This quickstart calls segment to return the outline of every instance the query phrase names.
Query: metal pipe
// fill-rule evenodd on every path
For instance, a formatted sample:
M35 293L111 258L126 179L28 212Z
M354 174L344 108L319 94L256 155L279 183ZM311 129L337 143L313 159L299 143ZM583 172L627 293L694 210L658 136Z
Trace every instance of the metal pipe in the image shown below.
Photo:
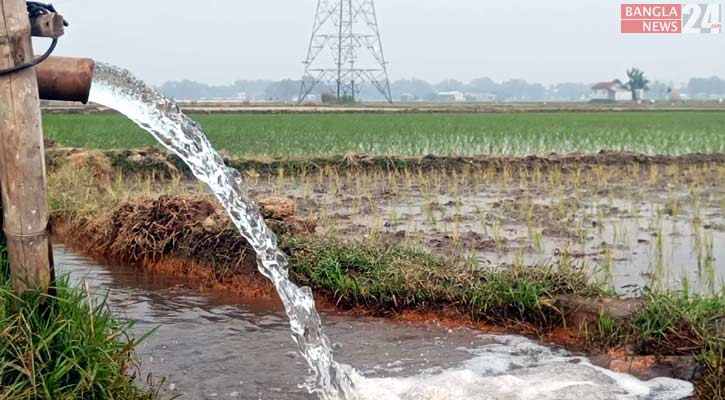
M82 58L57 57L53 56L36 66L36 71L40 98L44 100L55 100L79 102L85 104L88 102L93 76L94 62L92 59Z

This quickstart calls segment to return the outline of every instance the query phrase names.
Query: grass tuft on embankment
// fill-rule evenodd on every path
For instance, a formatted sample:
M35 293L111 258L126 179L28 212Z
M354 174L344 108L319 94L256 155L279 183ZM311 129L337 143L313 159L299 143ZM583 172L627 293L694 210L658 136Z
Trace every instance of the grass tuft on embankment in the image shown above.
M648 292L643 297L647 305L643 310L638 313L633 325L633 329L640 340L639 344L642 351L655 353L664 352L675 354L690 352L694 348L702 348L709 339L717 339L725 345L725 337L716 337L723 334L725 326L725 295L704 297L699 295L682 292Z
M298 281L330 294L341 307L362 307L383 312L407 309L428 309L451 308L468 314L473 320L497 323L526 323L542 326L554 326L561 322L561 313L553 306L553 299L559 295L596 296L602 294L601 288L589 283L587 275L581 271L565 271L552 267L518 267L503 269L482 269L463 260L443 259L415 249L378 242L346 242L333 239L309 240L288 238L285 242L286 250L290 252L290 267Z
M725 293L718 296L703 296L682 291L676 292L648 292L643 297L647 305L636 314L634 319L622 327L616 329L619 333L611 336L624 345L634 346L637 352L644 354L683 355L693 354L703 368L696 386L700 399L725 399Z
M127 332L131 326L118 321L111 313L104 299L98 299L80 288L72 286L64 276L56 282L53 295L33 295L20 298L13 294L10 282L5 246L0 242L0 398L9 400L32 399L62 400L83 399L153 400L159 396L155 389L141 389L134 384L133 367L133 349L137 341L130 338Z
M622 321L614 321L604 316L600 316L597 328L590 338L591 344L604 350L611 348L624 348L634 354L653 354L659 356L693 356L700 367L695 375L697 399L720 400L725 399L725 294L710 296L704 296L683 291L647 291L643 295L644 306L630 318Z
M516 267L505 269L481 269L461 261L439 258L417 250L379 242L346 242L332 239L312 240L284 238L283 244L290 253L290 267L296 280L332 297L341 308L359 307L379 312L399 312L405 309L435 309L447 308L466 313L475 321L508 325L524 324L545 329L563 326L565 316L555 306L558 295L594 298L607 294L601 287L591 283L586 274L580 271L565 271L552 267ZM682 291L644 292L642 308L625 319L614 320L602 314L588 338L590 346L606 351L611 348L626 348L628 354L667 356L692 355L701 367L697 377L698 399L725 400L725 295L703 296Z

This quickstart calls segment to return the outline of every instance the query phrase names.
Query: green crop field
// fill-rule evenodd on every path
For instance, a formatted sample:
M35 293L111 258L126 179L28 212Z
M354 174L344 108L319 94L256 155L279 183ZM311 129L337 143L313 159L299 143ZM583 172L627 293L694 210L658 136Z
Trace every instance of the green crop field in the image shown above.
M260 114L209 114L191 116L203 125L215 146L237 156L253 157L264 156L290 156L299 157L337 154L351 152L377 154L422 155L430 154L445 155L507 154L516 155L579 151L622 150L653 154L681 154L699 152L725 152L725 112L712 112L581 112L458 114L286 114L282 115ZM87 115L45 115L44 120L45 133L51 139L65 146L96 148L131 148L156 145L153 139L120 115L97 114Z

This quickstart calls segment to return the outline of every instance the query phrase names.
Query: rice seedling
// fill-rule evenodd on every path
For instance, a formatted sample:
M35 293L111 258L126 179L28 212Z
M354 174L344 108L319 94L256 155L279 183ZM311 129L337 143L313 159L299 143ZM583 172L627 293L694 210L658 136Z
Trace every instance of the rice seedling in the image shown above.
M503 239L501 229L501 224L499 219L495 217L493 225L494 239L496 250L500 257L501 253L502 255L503 245Z
M259 185L260 173L253 168L251 168L244 171L244 175L247 181L251 184L257 186Z
M665 272L664 261L664 242L663 231L662 216L663 214L661 209L658 209L655 225L655 247L654 262L650 278L650 287L654 289L662 289L664 284L664 276Z
M597 225L598 231L600 236L602 236L604 229L604 212L603 208L599 205L596 206L597 221Z
M591 113L587 112L521 113L512 118L507 113L495 114L345 114L341 115L321 114L289 115L238 114L192 115L207 131L213 144L233 155L282 157L339 154L363 150L379 154L424 155L471 155L485 149L487 154L513 154L520 155L578 151L596 152L605 149L664 154L725 151L721 128L725 123L725 114L713 112L689 112L675 113L663 111L643 113ZM155 145L152 139L120 115L45 115L43 123L50 138L67 146L97 148L131 148ZM684 134L689 138L686 145L681 141ZM462 137L469 142L461 146ZM266 140L257 140L262 135Z
M399 216L397 212L397 207L394 206L389 209L388 214L388 220L392 227L393 226L397 225L399 221Z
M461 215L455 215L452 228L451 239L453 243L453 249L459 249L461 244Z
M148 196L150 196L153 192L153 186L154 178L153 174L146 174L144 175L139 177L141 189L141 192Z
M182 181L183 177L179 174L174 174L169 180L165 188L165 193L173 195L181 193L182 189Z
M305 173L301 178L302 182L302 198L305 200L309 200L312 190L310 179Z
M700 218L696 217L692 221L692 230L694 238L694 248L697 255L697 269L698 277L702 276L704 270L703 245L704 242L702 224Z
M568 241L561 252L559 263L560 267L563 272L568 273L572 271L573 267L573 263L570 251L571 244Z
M549 185L552 187L556 188L560 186L561 185L562 177L562 173L560 168L555 167L550 170L548 175L549 179Z
M566 207L565 200L563 194L564 193L559 193L558 196L556 204L558 215L559 220L565 220L566 218Z
M488 225L486 220L486 216L482 209L477 205L475 205L475 213L480 225L480 228L484 235L488 237Z
M710 239L706 238L705 240L706 252L704 269L706 274L706 284L710 295L715 295L719 292L717 286L718 282L715 263L714 252L714 241L711 235Z
M282 193L284 192L285 182L285 169L283 168L278 168L277 171L276 183L275 187L277 193Z
M578 239L578 243L582 245L586 243L588 234L588 230L585 226L585 222L586 216L583 216L577 220L576 229L576 234Z
M533 246L536 251L540 253L543 252L543 237L542 233L538 230L535 229L533 232L533 236L532 240L533 242Z
M672 165L667 165L665 168L665 172L668 177L668 180L670 184L674 185L678 185L680 183L680 179L679 181L681 175L679 166L675 164L670 164Z
M656 185L658 181L659 171L659 167L654 164L650 166L649 171L649 184L652 186L656 186Z
M375 239L379 238L383 230L384 223L382 217L377 213L373 218L372 224L367 229L366 237L370 239Z
M510 165L506 162L496 176L499 179L497 183L500 186L509 186L514 180Z
M206 193L207 189L206 191L207 187L206 184L199 180L197 180L196 185L196 192L199 193Z
M674 198L670 198L668 201L667 211L672 220L676 223L680 215L681 207L681 205L679 199Z
M335 220L328 210L327 205L324 205L320 212L319 219L322 229L323 234L328 235L334 235L337 229L337 224Z
M601 284L609 290L613 292L614 284L613 255L612 247L605 243L604 248L604 257L603 261L601 265Z
M113 192L115 196L122 196L125 190L124 184L125 184L124 178L124 174L122 169L118 169L115 175L113 188Z

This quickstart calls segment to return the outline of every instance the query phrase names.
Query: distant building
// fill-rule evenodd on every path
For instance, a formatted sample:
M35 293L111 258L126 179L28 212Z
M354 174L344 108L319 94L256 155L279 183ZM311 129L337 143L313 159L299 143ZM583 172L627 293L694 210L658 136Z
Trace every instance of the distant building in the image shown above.
M404 93L400 95L400 99L398 99L402 102L410 102L417 101L418 99L416 96L410 93Z
M302 103L300 104L307 105L317 105L322 104L322 100L320 96L314 94L310 94L304 98ZM298 98L296 97L291 100L296 103L298 102Z
M596 102L609 102L628 101L632 100L632 94L630 90L628 90L620 80L617 79L610 82L602 82L597 84L592 87L592 92L591 101Z
M721 99L725 99L725 92L717 93L719 92L695 92L689 91L689 99L703 101L715 101L720 102ZM682 91L687 91L687 88L682 88L680 92L679 92L682 97Z
M689 99L688 95L680 92L676 90L673 90L670 94L670 99L671 101L680 102L678 101L684 102L688 100Z
M491 93L466 93L465 95L466 101L473 102L495 102L497 98L495 94Z
M460 91L448 91L446 92L437 92L435 96L436 101L443 102L466 102L466 97L464 93Z

